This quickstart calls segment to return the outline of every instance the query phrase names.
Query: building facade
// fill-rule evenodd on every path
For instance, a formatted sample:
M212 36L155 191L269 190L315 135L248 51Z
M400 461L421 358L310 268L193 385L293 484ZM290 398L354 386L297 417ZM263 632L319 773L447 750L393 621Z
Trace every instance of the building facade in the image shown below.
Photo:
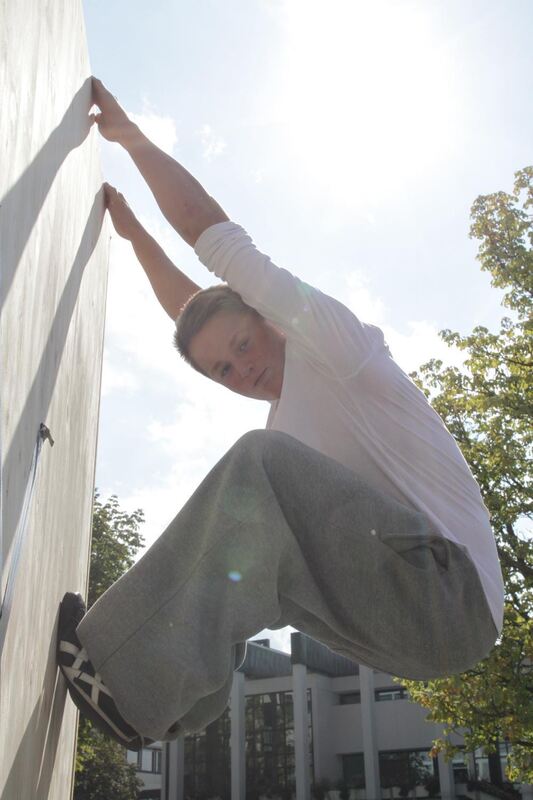
M448 764L441 755L433 759L429 753L433 739L442 733L440 727L426 721L426 711L409 701L406 691L388 675L358 665L299 632L291 635L291 655L271 649L267 640L249 642L245 662L235 673L230 705L223 715L199 734L183 736L172 742L157 743L141 753L128 753L129 760L138 764L144 787L140 796L165 800L276 798L306 800L313 796L321 797L320 786L329 791L331 800L388 800L435 797L480 800L499 768L503 776L507 749L502 743L498 757L490 759L481 752L460 755ZM521 786L522 800L533 800L530 787Z

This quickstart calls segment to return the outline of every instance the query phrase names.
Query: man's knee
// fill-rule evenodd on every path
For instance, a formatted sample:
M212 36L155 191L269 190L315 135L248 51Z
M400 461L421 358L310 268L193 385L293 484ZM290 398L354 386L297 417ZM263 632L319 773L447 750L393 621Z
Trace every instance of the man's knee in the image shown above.
M264 448L266 438L269 432L262 429L252 430L247 432L237 440L231 449L233 451L241 452L260 451Z
M302 465L308 463L310 449L290 435L278 431L264 430L252 430L241 436L227 454L232 460L236 459L240 462L255 463L265 470L271 481L284 474L301 471Z
M277 431L259 429L249 431L239 438L232 449L236 449L240 451L259 451L262 453L266 450L276 450L277 448L290 446L290 443L297 441L288 435Z

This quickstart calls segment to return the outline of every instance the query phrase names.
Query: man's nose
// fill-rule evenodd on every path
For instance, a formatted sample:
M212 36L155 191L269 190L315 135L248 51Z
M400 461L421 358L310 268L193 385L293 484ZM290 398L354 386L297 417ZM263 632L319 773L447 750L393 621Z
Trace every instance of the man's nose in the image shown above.
M241 378L242 379L246 379L253 371L253 364L249 363L242 363L237 365L237 370Z

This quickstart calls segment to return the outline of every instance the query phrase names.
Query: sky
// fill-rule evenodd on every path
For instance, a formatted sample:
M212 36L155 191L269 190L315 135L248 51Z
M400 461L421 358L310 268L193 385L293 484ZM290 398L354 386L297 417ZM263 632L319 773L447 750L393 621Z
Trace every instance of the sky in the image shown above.
M444 345L437 332L445 328L467 333L477 324L496 329L503 313L498 292L476 262L476 243L468 238L470 205L478 195L512 188L514 172L532 162L533 122L533 4L528 0L205 0L112 0L83 0L91 67L150 138L184 165L273 261L343 302L363 320L381 326L396 360L409 372L434 356L460 365L460 354ZM125 510L144 509L143 532L147 547L161 534L213 465L246 430L264 427L269 404L236 396L198 374L180 360L172 344L173 324L159 305L129 243L117 237L109 223L111 246L96 484L103 499L114 493ZM101 140L102 176L124 193L138 217L175 263L203 288L215 281L162 216L152 196L127 155L118 146ZM290 651L290 628L256 635L271 638L271 646Z

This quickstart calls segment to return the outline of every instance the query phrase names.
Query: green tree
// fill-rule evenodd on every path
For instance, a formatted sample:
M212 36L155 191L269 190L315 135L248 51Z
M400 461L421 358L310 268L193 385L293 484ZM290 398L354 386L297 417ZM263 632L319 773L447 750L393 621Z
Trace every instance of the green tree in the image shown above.
M139 782L136 776L136 766L126 763L123 749L118 744L95 729L88 720L81 717L78 732L78 739L77 762L81 766L76 771L74 796L75 800L136 800L139 792Z
M111 496L105 503L101 503L95 491L93 515L88 607L92 605L104 591L122 575L134 563L135 555L144 542L139 528L144 518L141 509L128 514L120 509L116 496ZM139 787L135 766L126 763L124 750L120 745L97 730L87 719L80 717L78 729L74 800L137 800Z
M88 608L128 569L133 565L136 554L143 544L143 537L138 530L144 519L143 512L139 509L130 514L120 510L117 497L113 495L103 504L99 501L97 491L94 498L88 604Z
M516 172L513 193L499 192L477 198L472 207L470 236L480 241L478 256L482 269L491 272L493 286L504 290L502 304L511 310L512 316L503 318L498 335L478 326L467 337L445 329L440 336L466 353L464 368L446 367L438 359L426 363L412 376L424 390L458 442L478 482L490 514L503 571L506 594L503 632L489 656L463 675L423 683L402 680L414 701L431 710L428 719L445 724L445 738L434 741L434 753L442 750L450 757L455 750L446 737L452 732L463 733L467 750L484 747L487 752L495 752L499 741L507 740L512 747L506 770L509 781L533 782L533 552L530 523L533 512L531 471L533 402L531 376L531 354L533 275L533 166Z

